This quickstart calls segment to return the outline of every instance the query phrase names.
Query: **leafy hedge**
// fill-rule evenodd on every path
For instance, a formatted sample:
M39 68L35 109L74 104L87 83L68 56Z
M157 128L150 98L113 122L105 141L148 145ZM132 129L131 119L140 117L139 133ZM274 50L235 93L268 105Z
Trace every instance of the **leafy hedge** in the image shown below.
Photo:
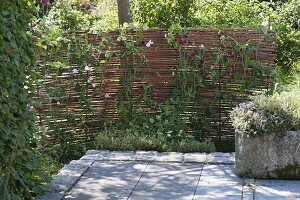
M32 1L28 0L22 1L0 1L0 89L0 183L0 199L30 199L33 195L41 190L41 183L43 182L38 153L36 149L38 145L34 126L35 118L33 113L29 106L30 94L30 72L29 67L35 63L34 52L31 38L27 33L28 25L32 19L33 6Z
M285 90L279 93L274 93L273 95L269 96L262 95L254 97L254 101L246 103L241 104L237 107L231 112L231 119L233 123L234 128L239 131L245 132L249 135L257 135L274 133L279 134L284 133L287 131L300 130L300 79L296 79L295 84L290 84L284 87Z

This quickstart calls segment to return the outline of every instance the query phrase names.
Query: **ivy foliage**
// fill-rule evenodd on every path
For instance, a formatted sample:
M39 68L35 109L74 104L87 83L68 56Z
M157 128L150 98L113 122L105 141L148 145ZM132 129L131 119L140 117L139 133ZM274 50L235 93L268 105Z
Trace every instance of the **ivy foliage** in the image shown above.
M4 0L0 2L0 96L0 199L6 200L17 199L29 199L35 194L41 191L42 175L40 169L40 163L37 151L38 143L36 138L34 125L35 119L34 114L28 105L29 105L31 91L30 86L30 71L29 67L33 65L35 61L34 56L34 50L32 44L32 38L27 33L28 25L32 19L33 5L31 0L17 1Z

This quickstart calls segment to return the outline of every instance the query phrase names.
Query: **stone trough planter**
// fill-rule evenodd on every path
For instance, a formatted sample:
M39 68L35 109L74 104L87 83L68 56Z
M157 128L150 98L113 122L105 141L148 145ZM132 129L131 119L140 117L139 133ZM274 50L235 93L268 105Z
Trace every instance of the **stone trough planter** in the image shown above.
M236 172L239 176L253 178L264 178L287 179L296 179L300 180L300 131L290 131L284 134L279 135L277 134L266 134L262 136L248 136L244 133L236 130L235 149L236 152L235 157L235 168Z

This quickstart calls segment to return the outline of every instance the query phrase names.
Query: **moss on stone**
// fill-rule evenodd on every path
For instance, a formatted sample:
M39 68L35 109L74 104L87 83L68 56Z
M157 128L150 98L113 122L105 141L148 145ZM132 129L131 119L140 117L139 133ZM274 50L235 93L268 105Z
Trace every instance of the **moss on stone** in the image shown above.
M279 168L275 171L275 172L279 179L298 179L299 181L300 177L300 166L299 164L295 162L296 163L286 165L285 167Z

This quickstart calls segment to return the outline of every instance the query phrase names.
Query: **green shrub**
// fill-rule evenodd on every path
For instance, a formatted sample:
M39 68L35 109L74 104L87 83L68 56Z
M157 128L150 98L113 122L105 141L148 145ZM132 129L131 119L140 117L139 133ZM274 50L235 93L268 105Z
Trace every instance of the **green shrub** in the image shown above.
M44 181L43 170L40 156L38 150L39 143L34 124L36 120L32 109L29 104L34 88L31 87L32 81L32 73L29 67L35 64L33 43L32 38L26 31L33 17L33 1L29 0L21 1L0 1L0 96L0 189L0 199L4 200L19 199L29 199L37 193L41 191Z
M46 26L55 26L61 29L66 30L84 30L89 29L90 22L87 15L81 11L77 9L67 2L61 1L57 1L51 8L49 12L45 17L44 15L44 22Z
M195 14L196 10L196 5L193 0L179 0L175 1L171 0L160 1L154 0L136 0L132 2L132 13L134 21L136 21L142 24L146 24L150 27L161 27L166 28L170 27L173 23L178 23L186 27L192 27L196 25L198 20Z
M288 2L278 6L276 12L277 16L274 21L274 29L277 35L278 50L277 57L277 69L282 72L285 76L290 74L294 72L300 72L300 31L300 4L298 0L289 0Z
M231 114L231 118L233 125L236 130L242 131L250 135L256 135L274 133L280 134L292 130L300 130L300 83L300 79L296 79L295 83L287 85L283 87L280 93L276 92L270 96L260 95L253 98L254 101L246 103L241 104L233 110Z
M166 137L160 136L140 135L142 134L137 135L130 133L125 133L121 131L117 130L111 130L109 131L105 131L98 134L95 141L95 145L97 149L106 150L119 150L117 151L126 150L134 151L139 150L153 150L161 152L165 151L188 152L214 152L215 150L214 144L208 141L200 142L193 139L184 139L176 141L171 141Z

